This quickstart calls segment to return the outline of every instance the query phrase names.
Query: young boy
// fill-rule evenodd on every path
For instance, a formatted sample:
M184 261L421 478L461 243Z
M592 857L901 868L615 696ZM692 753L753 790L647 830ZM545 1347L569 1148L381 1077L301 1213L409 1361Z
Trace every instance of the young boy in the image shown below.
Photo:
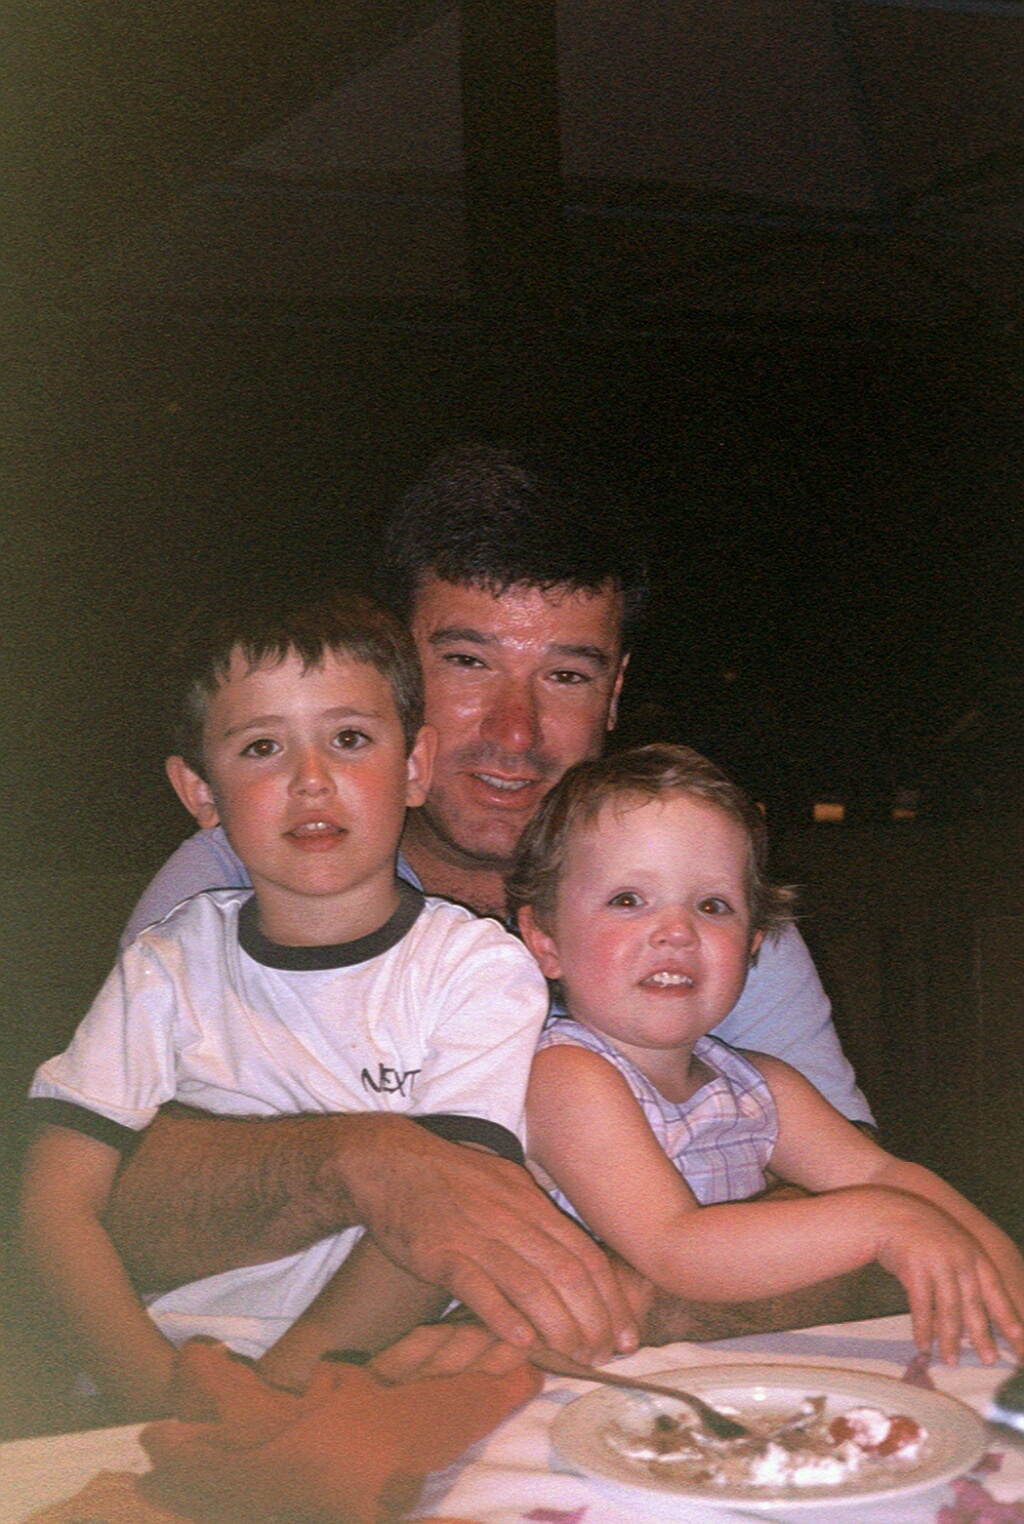
M331 594L312 602L269 604L260 597L196 629L185 653L188 678L169 781L202 828L222 824L254 887L200 893L140 935L124 952L65 1053L40 1066L30 1092L41 1128L27 1160L22 1213L23 1239L39 1279L82 1342L88 1367L106 1395L136 1415L163 1407L176 1344L195 1334L214 1335L262 1364L268 1378L300 1387L323 1351L348 1344L377 1348L443 1308L446 1297L399 1271L354 1227L290 1257L199 1280L155 1297L143 1309L103 1227L103 1217L125 1128L136 1133L172 1098L206 1111L240 1116L372 1111L409 1114L458 1139L515 1155L531 1055L547 1009L547 986L525 949L501 927L396 879L395 860L405 809L423 802L430 779L435 733L422 725L422 684L415 648L398 624L360 596Z
M559 982L569 1016L548 1026L534 1062L527 1100L528 1152L556 1188L556 1199L656 1284L680 1297L739 1302L792 1291L876 1260L900 1280L908 1292L916 1341L953 1363L965 1333L985 1362L997 1358L994 1330L1024 1357L1024 1261L1006 1235L928 1169L895 1159L833 1109L803 1077L779 1059L735 1050L707 1035L735 1003L762 939L787 921L790 895L764 883L765 833L760 812L707 761L686 748L658 744L578 765L548 795L524 836L508 889L524 938L548 978ZM814 1194L800 1199L756 1201L767 1171Z

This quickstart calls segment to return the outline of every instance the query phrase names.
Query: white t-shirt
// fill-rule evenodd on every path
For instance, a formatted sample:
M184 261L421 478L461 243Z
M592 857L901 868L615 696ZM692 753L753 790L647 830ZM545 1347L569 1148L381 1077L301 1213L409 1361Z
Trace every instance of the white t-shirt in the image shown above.
M30 1096L68 1104L135 1131L143 1129L170 1098L214 1113L244 1116L379 1111L416 1115L451 1113L504 1127L522 1139L524 1097L530 1061L549 1004L545 982L523 946L496 923L403 885L399 908L383 929L359 941L334 947L292 948L268 943L258 932L251 890L235 889L201 893L173 911L126 948L66 1051L38 1068ZM207 1278L152 1299L148 1311L176 1344L198 1332L220 1337L244 1354L259 1355L297 1317L351 1250L362 1230L355 1227L284 1259Z
M713 1034L735 1047L763 1052L782 1058L806 1076L836 1109L852 1121L874 1122L868 1102L857 1085L854 1071L842 1050L832 1018L830 1004L803 938L793 926L763 943L738 1002ZM121 939L124 947L138 932L190 895L206 889L248 884L246 872L220 826L195 833L181 844L155 876L133 910ZM399 853L398 873L420 888L414 872Z

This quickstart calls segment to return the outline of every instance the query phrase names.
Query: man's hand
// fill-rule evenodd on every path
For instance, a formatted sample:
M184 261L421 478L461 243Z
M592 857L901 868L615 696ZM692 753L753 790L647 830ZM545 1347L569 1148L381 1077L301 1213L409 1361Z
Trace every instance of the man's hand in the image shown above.
M496 1334L521 1347L537 1340L577 1358L599 1359L637 1347L636 1321L603 1254L579 1228L552 1206L525 1170L497 1157L438 1138L404 1118L375 1113L271 1118L215 1118L177 1106L165 1109L119 1176L105 1223L140 1289L151 1292L232 1268L282 1258L350 1225L364 1224L390 1259L423 1281L439 1286L471 1308Z
M422 1280L445 1287L499 1337L523 1349L536 1340L583 1360L601 1360L637 1347L636 1320L603 1252L572 1222L554 1207L524 1169L492 1155L444 1142L419 1128L415 1139L398 1153L378 1154L361 1162L349 1155L346 1178L358 1216L387 1255Z

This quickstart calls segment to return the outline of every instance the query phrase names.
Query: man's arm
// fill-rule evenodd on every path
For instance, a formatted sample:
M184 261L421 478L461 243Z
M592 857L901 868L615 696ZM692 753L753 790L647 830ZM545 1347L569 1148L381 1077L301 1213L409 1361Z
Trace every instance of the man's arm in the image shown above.
M520 1165L435 1137L408 1119L375 1113L254 1119L212 1118L175 1106L162 1112L120 1174L105 1222L137 1285L150 1292L232 1268L282 1257L353 1224L365 1224L387 1257L422 1281L445 1289L509 1342L524 1346L535 1337L565 1352L597 1358L636 1346L635 1323L605 1257L589 1238L555 1209Z
M684 1340L704 1342L791 1329L858 1320L906 1312L908 1299L900 1283L875 1263L856 1271L782 1296L741 1303L685 1303L652 1287L647 1288L647 1309L641 1319L642 1340L645 1344L658 1345Z

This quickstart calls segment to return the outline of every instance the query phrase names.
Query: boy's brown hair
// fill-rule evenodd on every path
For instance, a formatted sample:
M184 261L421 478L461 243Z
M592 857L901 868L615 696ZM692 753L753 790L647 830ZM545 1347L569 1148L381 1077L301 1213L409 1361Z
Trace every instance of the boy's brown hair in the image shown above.
M319 665L328 651L374 666L388 683L394 697L408 756L423 723L423 685L419 660L412 638L396 618L363 594L329 585L311 593L306 585L302 589L250 587L196 610L173 644L171 659L178 699L172 747L199 776L204 778L203 733L209 700L227 677L234 654L239 654L251 670L266 662L276 663L295 653L305 670Z
M569 841L575 831L594 823L603 807L610 802L623 809L679 792L715 806L741 826L749 840L747 890L751 919L751 933L776 934L791 922L794 890L767 881L767 833L762 811L710 761L689 747L661 742L584 761L569 769L547 796L523 833L506 887L509 910L514 917L524 905L529 905L539 926L550 930Z

